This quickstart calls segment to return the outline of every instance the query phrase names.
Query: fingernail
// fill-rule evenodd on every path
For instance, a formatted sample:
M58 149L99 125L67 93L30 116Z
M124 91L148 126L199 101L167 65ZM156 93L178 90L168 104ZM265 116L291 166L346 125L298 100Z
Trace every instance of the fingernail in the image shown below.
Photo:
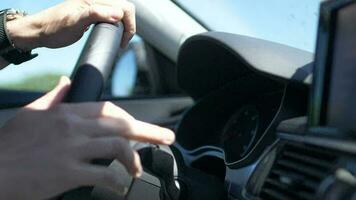
M114 23L119 21L119 18L115 16L112 16L110 20L112 20L110 21Z
M61 76L59 80L59 83L61 83L65 81L65 76Z
M134 174L133 172L133 177L136 178L140 177L142 174L143 168L142 170L141 160L139 154L136 152L134 152L135 165L134 165L135 170L133 170Z
M65 76L61 76L58 82L58 85L63 85L70 84L70 79L69 78Z
M167 144L172 144L175 140L175 134L173 132L169 131L169 133L165 134L164 139L164 143Z
M137 170L131 170L130 174L135 178L140 178L138 177L142 176L142 169L140 168L135 169Z
M174 141L170 140L165 140L162 142L166 145L170 145L174 143Z
M111 16L111 18L112 20L117 22L117 21L121 20L122 16L118 15L120 14L115 11L112 11Z
M138 178L142 176L142 171L137 171L139 172L135 173L134 178Z

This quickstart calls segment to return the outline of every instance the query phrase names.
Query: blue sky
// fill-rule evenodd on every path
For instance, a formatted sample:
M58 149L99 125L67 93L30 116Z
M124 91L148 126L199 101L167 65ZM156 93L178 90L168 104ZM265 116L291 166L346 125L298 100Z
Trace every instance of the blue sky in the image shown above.
M209 22L209 25L216 30L236 33L269 40L289 45L298 48L313 52L315 47L315 41L318 16L318 9L320 0L215 0L178 0L189 6L192 11L198 14L199 17ZM22 79L33 74L54 72L69 75L71 72L83 46L85 41L85 37L77 43L69 47L62 49L36 49L34 52L40 53L39 57L20 66L12 66L0 71L0 84ZM31 14L62 2L61 0L38 0L34 1L28 0L0 0L0 8L15 8L24 10Z
M16 80L20 80L28 76L43 73L57 73L68 75L70 74L85 42L85 38L77 43L69 47L61 49L50 49L42 48L34 50L35 53L39 53L39 57L36 58L19 66L14 66L12 65L0 71L0 84L3 83L13 82ZM61 0L38 0L34 1L28 0L0 0L0 8L14 8L18 9L23 10L31 14L38 12L44 9L62 2Z

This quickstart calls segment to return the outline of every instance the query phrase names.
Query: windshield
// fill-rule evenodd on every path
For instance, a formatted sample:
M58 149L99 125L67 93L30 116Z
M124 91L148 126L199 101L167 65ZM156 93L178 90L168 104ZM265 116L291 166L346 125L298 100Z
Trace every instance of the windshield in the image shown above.
M262 39L284 44L311 52L314 52L315 48L319 9L320 0L231 0L212 0L208 1L204 0L174 0L207 26L210 30L227 32L239 34Z

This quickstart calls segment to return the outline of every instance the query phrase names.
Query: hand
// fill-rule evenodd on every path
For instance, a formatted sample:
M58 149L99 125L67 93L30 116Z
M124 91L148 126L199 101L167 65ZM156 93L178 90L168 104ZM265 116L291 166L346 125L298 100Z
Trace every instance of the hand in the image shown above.
M10 36L18 48L25 50L33 49L39 47L58 48L67 46L73 44L81 38L90 25L98 22L115 23L122 20L125 26L125 30L122 43L122 47L125 47L136 32L135 13L135 9L134 5L126 0L67 0L62 3L37 14L8 22L7 25Z
M136 120L122 109L110 103L59 104L68 91L70 83L68 78L62 78L57 87L46 95L23 109L0 130L0 199L46 199L57 195L80 186L98 185L116 188L120 178L114 171L107 167L91 164L92 159L118 159L133 176L140 176L142 169L138 154L129 146L129 140L133 140L163 144L171 144L174 140L174 134L169 130L152 125Z

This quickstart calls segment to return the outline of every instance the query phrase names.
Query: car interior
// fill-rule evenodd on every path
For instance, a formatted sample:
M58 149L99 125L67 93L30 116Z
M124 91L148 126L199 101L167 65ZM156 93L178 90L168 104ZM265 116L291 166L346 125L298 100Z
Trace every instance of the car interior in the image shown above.
M174 13L179 17L176 23L185 24L186 32L172 25L176 17L157 20L147 7L154 6L146 1L136 0L137 10L147 11L138 13L138 33L149 42L148 47L155 56L157 61L169 66L170 70L158 67L147 75L141 67L140 93L145 86L159 85L158 89L147 93L154 95L157 90L170 95L161 97L111 98L104 93L111 79L117 57L123 55L117 44L121 41L123 24L97 24L92 30L72 76L73 84L66 102L112 101L139 119L175 130L177 141L171 146L133 143L134 148L139 152L144 169L142 177L133 180L118 161L96 160L92 162L115 169L122 175L121 187L115 191L102 187L85 187L70 191L54 199L69 200L73 199L130 200L201 200L240 199L273 200L356 199L355 123L356 109L351 105L356 97L354 92L356 71L354 53L356 49L355 34L356 0L334 0L321 3L317 45L315 54L275 42L231 33L208 31L171 2L163 1L158 10ZM0 122L4 123L22 106L41 96L42 92L31 92L0 90ZM162 30L167 25L173 27Z

